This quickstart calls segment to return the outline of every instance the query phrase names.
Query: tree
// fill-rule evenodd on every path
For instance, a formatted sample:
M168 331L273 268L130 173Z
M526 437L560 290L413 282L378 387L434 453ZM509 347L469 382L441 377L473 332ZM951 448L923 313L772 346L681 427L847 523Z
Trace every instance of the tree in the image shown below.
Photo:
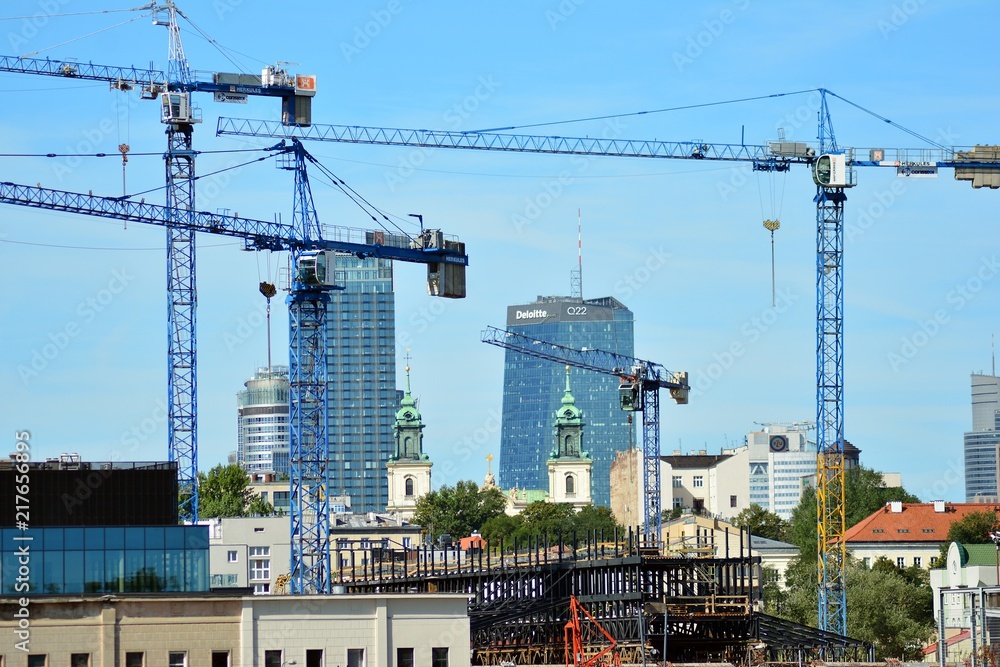
M623 529L618 523L609 507L603 506L585 506L579 510L574 517L575 529L579 535L584 536L588 534L595 535L598 540L602 538L606 541L614 539L615 531L617 527L619 536L623 533Z
M480 490L474 481L459 481L452 487L445 486L421 497L417 502L413 519L414 523L427 529L430 538L434 539L443 534L449 534L456 538L467 536L474 531L481 530L489 519L502 515L506 506L506 498L500 489L493 487Z
M249 488L250 484L250 477L237 463L225 466L218 464L207 473L199 473L199 516L208 518L229 517L241 517L255 515L271 515L275 513L273 506L263 500Z
M848 528L854 525L891 501L900 501L906 503L916 503L920 500L900 487L886 487L879 472L859 465L846 471L845 478L845 520ZM817 553L817 510L815 489L809 487L803 491L798 505L793 512L788 538L794 544L800 547L803 554L811 553L814 561Z
M847 634L852 637L872 642L875 646L877 660L896 658L903 660L918 660L921 649L934 632L932 592L927 571L916 567L903 570L884 559L877 560L871 570L854 559L849 559L846 572L848 621ZM783 590L767 585L764 590L764 606L767 613L815 627L817 623L817 590L815 576L815 557L811 560L803 554L786 569L786 586Z
M1000 530L1000 522L995 511L989 510L978 512L972 512L953 522L949 528L946 541L940 545L940 554L936 561L931 563L931 567L943 567L946 562L948 549L951 542L957 542L961 544L985 544L993 542L989 534Z
M562 536L564 542L569 540L576 529L575 513L572 505L561 503L551 503L543 501L538 501L530 503L518 516L522 522L515 536L520 540L529 540L537 538L542 538L556 545ZM583 535L577 536L582 539Z
M753 535L773 540L786 541L791 525L777 515L765 509L758 504L753 503L733 518L733 523L736 527L748 530Z

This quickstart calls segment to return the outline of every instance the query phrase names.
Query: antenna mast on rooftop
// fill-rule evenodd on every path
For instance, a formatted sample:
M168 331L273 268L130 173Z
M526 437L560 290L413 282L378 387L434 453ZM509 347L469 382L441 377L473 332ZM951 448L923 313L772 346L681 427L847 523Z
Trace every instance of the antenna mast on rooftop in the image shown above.
M578 207L578 264L577 268L571 271L571 298L580 299L582 302L582 232L581 211Z

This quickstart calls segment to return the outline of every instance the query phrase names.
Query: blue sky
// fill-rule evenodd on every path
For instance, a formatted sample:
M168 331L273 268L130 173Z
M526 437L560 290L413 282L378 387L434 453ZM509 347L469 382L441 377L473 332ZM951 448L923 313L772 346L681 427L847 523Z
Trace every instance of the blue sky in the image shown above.
M413 391L420 396L436 484L484 476L486 453L498 454L503 352L478 342L485 325L502 325L506 305L566 292L576 259L577 209L583 210L585 297L615 296L635 312L637 355L689 373L698 391L687 406L664 406L663 451L732 447L760 422L815 419L815 213L811 178L801 167L781 176L756 175L739 163L593 158L314 144L308 147L327 167L404 226L410 212L466 241L470 260L466 301L433 300L425 294L423 266L396 266L397 337L411 350ZM291 70L318 75L313 121L339 124L469 130L536 124L825 88L948 146L999 142L996 56L976 27L996 24L1000 8L989 2L766 3L749 0L697 3L508 2L500 5L448 2L296 3L294 12L255 0L183 2L181 9L248 72L279 60L300 63ZM898 179L890 169L861 169L846 208L845 298L846 432L868 466L902 473L905 487L923 498L963 499L962 433L971 427L969 373L990 370L990 338L997 328L996 193L954 181L950 170L933 179ZM159 228L6 207L0 210L0 263L3 279L0 434L30 429L37 459L72 451L92 459L165 459L166 333L164 231ZM122 190L118 143L132 146L126 175L129 193L162 187L164 138L156 105L84 82L0 73L4 154L109 152L107 159L3 157L3 180L114 196ZM198 250L200 461L205 470L235 448L235 393L267 356L258 281L273 278L286 257L249 254L227 239L202 236ZM97 34L134 13L82 14L136 4L83 0L7 1L0 12L0 52L121 65L166 65L166 31L143 19ZM815 141L818 95L808 93L739 104L533 128L529 133L731 143L762 143L776 138ZM201 182L197 208L290 220L292 190L290 176L265 162ZM841 146L921 147L920 141L836 99L830 109ZM204 151L256 147L267 142L214 137L217 116L274 118L277 102L219 105L203 94L195 147ZM368 217L328 187L316 185L318 211L323 223L368 228ZM234 71L237 66L184 22L185 48L195 71ZM274 361L287 362L287 310L274 300ZM770 238L761 220L775 217L777 308L771 308ZM244 155L202 155L199 174L227 167Z

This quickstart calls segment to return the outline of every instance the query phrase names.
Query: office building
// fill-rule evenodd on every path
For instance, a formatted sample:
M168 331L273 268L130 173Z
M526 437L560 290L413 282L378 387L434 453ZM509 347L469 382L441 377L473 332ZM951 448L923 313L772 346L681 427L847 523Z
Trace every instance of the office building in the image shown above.
M565 379L564 365L507 350L505 356L499 472L499 484L502 489L544 489L548 487L548 461L553 432L552 415L560 409ZM507 330L530 337L578 349L589 348L614 352L631 357L634 353L633 313L613 297L590 299L539 296L534 303L507 307ZM633 442L635 429L629 422L630 414L620 409L617 377L584 370L574 373L573 390L577 407L584 413L587 424L587 451L592 461L592 497L595 505L608 506L610 501L610 467L616 452L628 449Z
M353 510L362 513L383 511L388 501L386 466L394 450L394 422L397 403L395 360L395 322L392 261L374 258L360 259L346 254L336 258L336 284L345 289L330 292L327 321L328 394L329 410L328 435L330 459L329 471L331 495L349 496Z
M815 441L807 439L807 432L813 428L811 422L800 425L785 426L772 424L759 431L750 432L747 437L749 452L749 501L787 520L790 519L794 509L798 504L803 490L814 483L817 464L817 447ZM849 467L857 461L858 450L845 444L845 466Z
M18 647L17 597L5 601L0 619L0 632L10 638L3 652L11 667L88 665L106 667L162 667L166 666L217 667L253 666L346 667L421 665L437 667L470 667L468 595L445 593L387 593L348 595L250 596L229 592L175 595L111 594L32 597L30 607L30 639Z
M972 430L964 434L965 482L966 500L972 502L978 496L997 497L1000 493L998 489L998 449L1000 449L1000 377L994 375L972 374L971 379L972 407Z
M269 473L286 477L289 473L289 370L287 366L273 366L259 369L253 377L245 383L245 389L237 393L238 417L237 459L240 466L250 474Z

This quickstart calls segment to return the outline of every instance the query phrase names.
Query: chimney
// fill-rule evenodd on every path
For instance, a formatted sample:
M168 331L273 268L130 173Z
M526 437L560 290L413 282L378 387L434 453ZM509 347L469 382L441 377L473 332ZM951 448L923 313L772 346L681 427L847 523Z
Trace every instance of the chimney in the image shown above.
M946 510L945 505L945 501L941 500L934 500L933 503L935 513L944 513Z

